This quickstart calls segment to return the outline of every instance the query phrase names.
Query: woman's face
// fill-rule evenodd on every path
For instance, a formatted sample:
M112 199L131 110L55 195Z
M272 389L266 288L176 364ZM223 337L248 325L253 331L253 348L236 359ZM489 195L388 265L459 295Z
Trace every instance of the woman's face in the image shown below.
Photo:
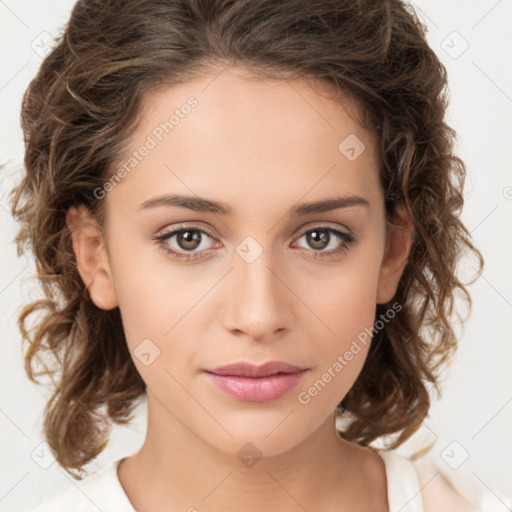
M130 145L130 154L116 169L118 179L96 193L107 205L106 241L108 248L94 269L84 261L81 271L96 305L108 309L119 306L131 356L147 387L151 421L163 429L172 423L224 452L234 454L250 442L264 455L279 454L301 443L325 422L356 380L367 355L377 304L392 300L409 244L401 234L391 236L387 254L384 197L378 181L377 140L373 134L362 129L344 108L301 81L256 82L238 70L230 70L150 95L145 104L145 114Z

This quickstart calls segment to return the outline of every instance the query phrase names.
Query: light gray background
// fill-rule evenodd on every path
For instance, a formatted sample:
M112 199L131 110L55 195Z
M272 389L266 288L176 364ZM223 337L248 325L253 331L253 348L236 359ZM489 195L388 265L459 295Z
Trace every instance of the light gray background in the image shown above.
M424 428L401 451L407 454L422 443L437 439L431 454L453 474L467 473L472 486L512 494L512 265L512 0L418 1L413 4L428 28L429 42L449 71L451 102L448 121L458 132L457 152L467 164L466 206L462 217L487 261L484 273L470 289L474 303L472 315L461 335L460 350L444 381L444 395L433 407ZM51 463L51 454L42 444L41 415L48 392L29 382L23 370L22 349L16 319L21 304L40 294L31 279L34 274L34 264L30 257L17 258L12 238L16 228L9 212L7 192L20 177L17 169L23 158L22 134L19 125L19 112L22 93L37 70L50 33L57 36L75 1L63 0L49 2L0 0L0 131L0 162L10 164L0 175L0 240L2 251L0 270L0 323L1 343L0 372L0 510L29 511L39 502L72 485L73 481L55 462L45 469L40 466ZM137 450L145 435L145 404L142 400L137 420L130 428L114 428L110 447L87 470L94 471L109 462ZM474 274L468 261L461 273L462 277ZM496 510L506 510L496 497ZM457 470L447 467L457 465L467 457Z

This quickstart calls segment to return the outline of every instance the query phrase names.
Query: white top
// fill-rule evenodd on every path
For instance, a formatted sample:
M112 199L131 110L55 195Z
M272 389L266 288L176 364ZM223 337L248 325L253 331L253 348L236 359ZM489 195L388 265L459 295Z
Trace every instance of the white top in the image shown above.
M475 486L466 482L454 480L442 472L442 468L412 462L408 459L393 452L381 450L375 450L384 461L387 480L388 503L390 512L467 512L471 511L484 512L497 512L510 510L512 503L504 496L489 492L475 493ZM95 474L87 477L74 486L35 508L32 512L137 512L129 500L118 478L117 467L123 458L111 463Z

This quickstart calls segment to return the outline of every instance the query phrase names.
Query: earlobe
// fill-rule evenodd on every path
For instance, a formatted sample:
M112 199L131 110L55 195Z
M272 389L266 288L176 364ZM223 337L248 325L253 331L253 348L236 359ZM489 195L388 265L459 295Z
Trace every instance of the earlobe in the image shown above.
M98 307L105 310L109 310L118 306L117 298L115 293L109 261L104 239L102 232L96 221L87 211L84 207L80 206L79 210L74 206L69 208L66 217L66 223L71 232L72 244L77 264L77 269L93 302Z
M400 279L407 264L414 234L414 229L411 221L408 215L402 210L398 210L391 224L387 224L388 235L385 253L381 265L378 285L376 302L379 304L384 304L391 301L396 292Z

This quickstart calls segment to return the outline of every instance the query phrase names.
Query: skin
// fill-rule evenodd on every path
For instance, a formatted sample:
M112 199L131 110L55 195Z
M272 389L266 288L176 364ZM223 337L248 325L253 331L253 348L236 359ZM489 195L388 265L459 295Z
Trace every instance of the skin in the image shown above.
M297 394L310 388L351 345L360 333L374 325L376 304L392 301L411 246L412 226L402 210L392 221L403 229L386 228L384 198L378 179L378 138L356 122L357 106L346 99L336 104L326 86L302 80L256 81L246 70L229 68L189 83L154 92L146 98L140 124L130 144L132 151L141 147L150 133L192 95L199 103L106 197L107 219L104 233L82 207L69 209L67 221L71 230L78 269L94 303L104 309L120 308L127 342L135 364L147 386L148 408L147 436L142 449L119 465L118 477L134 507L140 510L233 510L258 511L270 509L284 511L387 510L386 478L383 462L374 451L343 440L335 432L334 409L350 389L361 370L369 348L369 343L307 404L300 404ZM241 402L214 387L203 370L238 361L260 364L274 359L309 368L297 387L279 399L265 403ZM214 238L204 234L193 261L174 260L153 238L184 222L212 231ZM139 209L150 198L170 193L197 196L227 203L235 212L230 216L170 206ZM295 204L346 195L363 196L369 203L291 218L287 213ZM317 248L307 230L328 226L353 233L355 240L343 254L320 257L346 243L332 234L327 248ZM365 150L352 162L337 147L351 133L365 144ZM145 338L160 350L160 355L146 367L133 352ZM262 253L250 264L235 251L248 235L262 248ZM263 457L250 469L240 462L237 452L250 441ZM162 244L186 254L175 236Z

